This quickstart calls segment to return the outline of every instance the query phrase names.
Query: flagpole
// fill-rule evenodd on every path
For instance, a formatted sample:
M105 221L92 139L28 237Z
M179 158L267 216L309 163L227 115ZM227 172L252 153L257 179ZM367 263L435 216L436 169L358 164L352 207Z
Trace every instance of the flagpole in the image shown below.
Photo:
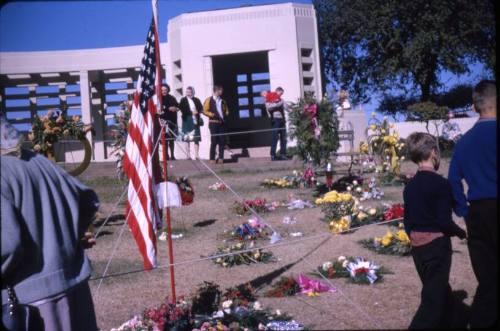
M156 60L156 93L160 112L162 109L161 80L160 44L159 41L158 29L157 10L157 0L152 0L153 13L155 25L155 38ZM172 230L171 223L170 206L167 204L166 211L167 235L169 262L170 279L172 299L175 304L176 301L175 275L174 270L173 248L172 239ZM165 182L168 182L167 146L166 143L166 134L169 126L165 123L166 129L161 131L161 140L163 152L163 173ZM165 185L167 200L168 202L168 185Z

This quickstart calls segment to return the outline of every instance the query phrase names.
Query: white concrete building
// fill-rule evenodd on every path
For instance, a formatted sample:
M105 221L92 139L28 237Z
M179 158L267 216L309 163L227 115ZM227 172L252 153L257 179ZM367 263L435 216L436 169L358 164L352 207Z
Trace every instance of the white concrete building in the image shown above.
M261 91L282 86L285 90L284 100L295 101L308 91L320 97L323 93L322 88L316 16L314 7L310 4L283 3L190 13L186 13L169 20L167 28L168 42L161 45L161 55L167 83L171 86L173 94L178 100L187 86L193 86L202 101L211 94L214 83L222 85L231 113L228 123L229 131L235 132L270 128L269 121L264 115ZM96 49L38 52L0 52L0 80L1 108L6 112L9 119L22 130L27 131L34 115L42 115L49 109L67 109L68 115L81 114L84 123L92 123L96 133L92 140L95 161L103 161L111 159L109 128L115 111L134 89L137 78L144 45ZM270 132L231 136L230 141L231 148L249 148L250 156L259 154L269 155L268 148L259 151L259 147L270 146ZM208 125L202 126L201 158L208 158L210 139ZM61 157L68 163L79 151L67 152ZM176 148L176 158L183 158L180 148Z

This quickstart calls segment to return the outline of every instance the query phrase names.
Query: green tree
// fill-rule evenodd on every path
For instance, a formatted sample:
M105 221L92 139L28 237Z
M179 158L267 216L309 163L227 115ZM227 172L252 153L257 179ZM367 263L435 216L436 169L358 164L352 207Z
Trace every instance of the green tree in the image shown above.
M370 93L384 93L394 89L406 91L409 85L415 90L419 90L419 101L428 101L440 85L439 74L445 70L458 75L468 73L470 63L480 62L494 73L496 68L495 56L496 52L495 3L490 0L432 0L397 1L393 0L313 0L318 15L319 34L323 63L326 75L337 90L343 88L349 90L354 101L368 101Z

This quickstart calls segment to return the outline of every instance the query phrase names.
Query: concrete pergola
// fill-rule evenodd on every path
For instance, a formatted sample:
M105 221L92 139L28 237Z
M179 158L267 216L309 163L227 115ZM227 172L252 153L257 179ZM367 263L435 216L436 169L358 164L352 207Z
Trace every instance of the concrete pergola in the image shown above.
M319 97L323 94L322 87L315 8L309 4L284 3L271 5L253 6L182 14L170 20L167 27L168 43L160 44L161 61L167 74L163 76L171 87L174 95L179 99L187 86L193 86L202 101L211 94L213 85L223 80L226 92L225 96L232 107L233 117L233 130L246 130L267 128L268 123L262 114L263 101L259 95L261 90L284 86L286 100L295 101L309 91ZM28 129L34 115L42 113L48 109L67 109L68 114L81 114L84 123L92 123L96 135L88 137L93 147L93 161L113 160L110 156L109 125L117 108L133 90L138 76L144 45L122 47L76 50L33 52L0 52L0 82L1 108L6 111L8 119L24 131ZM253 155L268 154L268 139L264 134L244 141L256 149ZM210 142L208 124L201 129L200 157L207 158ZM177 147L176 158L185 157Z

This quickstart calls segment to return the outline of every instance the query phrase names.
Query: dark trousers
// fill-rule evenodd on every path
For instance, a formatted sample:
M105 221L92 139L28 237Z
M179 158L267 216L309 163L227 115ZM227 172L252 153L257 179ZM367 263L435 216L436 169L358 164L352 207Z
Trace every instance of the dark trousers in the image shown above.
M271 151L270 153L272 157L276 156L276 150L278 142L278 138L279 138L280 144L280 153L282 156L286 156L286 129L285 120L283 119L273 119L271 120L272 130L273 128L272 134L272 138Z
M218 146L218 159L224 160L224 148L226 140L226 136L222 135L226 132L224 125L219 123L209 123L209 129L211 134L210 155L210 160L215 160L215 155L217 144Z
M418 247L412 247L412 255L419 276L422 282L421 302L416 313L411 322L409 329L434 329L449 328L452 318L453 300L451 288L449 284L449 278L452 254L451 241L449 237L440 237L426 245Z
M166 134L166 141L168 146L170 150L170 157L174 158L174 152L175 140L178 134L178 126L172 122L168 121L167 123ZM169 157L168 151L167 149L166 156L167 154L167 160Z
M497 238L498 234L497 229L497 199L486 199L482 200L471 201L470 206L469 213L465 219L468 235L467 241L469 253L473 270L477 280L478 284L471 308L470 323L471 328L488 328L497 324Z

